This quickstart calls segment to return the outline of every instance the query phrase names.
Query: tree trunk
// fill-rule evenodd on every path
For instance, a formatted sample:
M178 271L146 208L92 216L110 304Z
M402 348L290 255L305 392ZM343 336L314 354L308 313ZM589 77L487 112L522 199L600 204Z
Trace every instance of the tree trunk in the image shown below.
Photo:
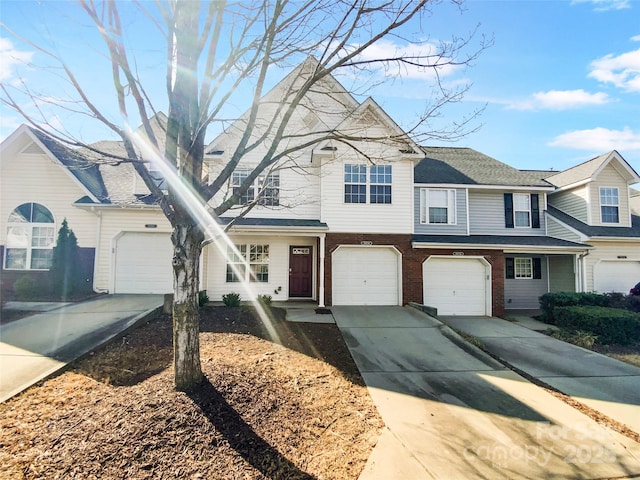
M203 379L200 360L199 337L199 307L198 303L199 281L199 262L204 236L198 226L186 222L174 226L172 237L174 248L173 266L174 274L173 331L174 355L174 376L175 388L180 391L187 391L198 385Z

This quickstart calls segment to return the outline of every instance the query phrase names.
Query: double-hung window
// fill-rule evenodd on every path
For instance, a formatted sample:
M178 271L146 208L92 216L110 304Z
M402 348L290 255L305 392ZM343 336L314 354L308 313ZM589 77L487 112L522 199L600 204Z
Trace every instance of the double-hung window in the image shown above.
M366 165L350 164L346 164L344 167L344 199L345 203L366 203Z
M600 191L601 219L602 223L619 223L619 202L618 187L601 187Z
M423 224L456 224L455 208L456 202L456 191L453 189L425 189L420 190L421 199L420 222Z
M233 190L233 195L236 195L245 181L246 181L249 174L249 170L237 170L232 173L231 181L231 185ZM254 198L254 188L251 184L245 193L240 196L238 202L240 205L244 205L248 204L252 202Z
M374 165L370 167L370 204L391 204L391 186L392 180L391 165Z
M5 269L30 270L46 270L50 269L53 249L55 241L55 227L53 215L46 207L37 203L26 203L19 206L10 214L7 225L7 235L4 264Z
M227 259L226 282L231 283L247 281L265 283L269 282L269 245L253 244L239 244L234 247L227 247Z
M241 205L247 205L257 200L258 205L265 206L279 206L279 200L280 180L278 171L267 175L262 175L257 178L239 198L238 203ZM231 179L231 186L234 195L237 194L243 184L247 179L251 171L241 169L233 172Z
M360 164L344 164L344 203L357 203L366 204L368 199L368 203L373 204L392 204L392 165L373 165L369 166Z
M517 193L513 195L514 217L514 221L515 227L531 227L531 211L530 194L521 194Z

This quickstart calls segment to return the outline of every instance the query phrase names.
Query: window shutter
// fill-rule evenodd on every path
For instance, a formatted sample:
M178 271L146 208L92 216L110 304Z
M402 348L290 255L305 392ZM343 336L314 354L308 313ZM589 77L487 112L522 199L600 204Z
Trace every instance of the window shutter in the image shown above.
M533 279L540 279L542 278L541 265L541 258L534 258L532 259L533 267Z
M505 218L505 228L514 228L514 223L513 200L513 194L509 193L505 193L504 196Z
M427 222L427 203L428 191L425 189L420 189L420 223L422 224L426 224Z
M515 277L514 258L512 257L507 257L505 258L505 262L506 278L509 279L514 279Z
M530 199L531 197L531 208L532 224L532 228L540 228L540 222L539 199L539 194L531 194Z

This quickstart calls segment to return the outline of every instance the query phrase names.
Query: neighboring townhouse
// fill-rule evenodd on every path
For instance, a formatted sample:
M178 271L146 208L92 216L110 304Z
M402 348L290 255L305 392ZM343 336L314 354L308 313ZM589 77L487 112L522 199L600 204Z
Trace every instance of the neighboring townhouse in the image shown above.
M403 294L403 252L409 250L412 230L412 199L413 167L422 156L419 149L371 98L359 104L332 76L327 76L305 97L296 110L282 149L296 147L295 139L309 139L318 131L335 131L351 139L327 141L296 150L255 181L256 185L241 201L240 207L256 201L254 208L230 228L228 238L221 237L206 250L205 281L209 297L216 300L226 293L239 290L245 298L267 293L275 300L302 299L316 300L319 305L365 304L370 305L401 305L408 300ZM209 145L208 168L213 176L225 165L244 131L246 114ZM304 68L315 68L306 61L262 99L259 118L272 118L280 100L287 97ZM243 158L233 174L227 191L222 191L213 201L221 202L261 159L267 146L261 146ZM243 259L250 263L249 271L244 272L246 283L241 285L230 263L241 263ZM221 221L232 222L235 211L229 211ZM382 139L378 141L360 141L360 137ZM240 253L241 259L233 250L231 243Z
M172 290L172 271L170 262L172 247L169 235L171 229L169 223L150 197L149 191L130 163L110 165L103 160L97 164L86 150L73 150L32 128L22 125L0 145L0 222L2 262L2 292L11 291L14 281L23 276L29 276L41 285L45 282L58 229L65 218L78 239L83 270L88 283L97 292L122 293L164 293ZM124 151L120 142L100 142L99 148L121 156Z
M563 171L545 175L545 180L557 188L549 194L548 229L550 235L572 241L587 243L594 247L581 259L584 267L580 269L582 290L586 291L609 292L613 291L627 293L640 279L640 217L633 213L634 191L630 186L640 181L640 176L617 151L613 151Z
M575 291L580 288L575 272L580 268L579 260L591 247L576 239L560 239L549 235L546 219L547 197L555 188L535 175L520 171L472 149L466 148L424 147L425 158L416 166L414 173L414 230L411 266L413 279L419 280L413 288L421 289L424 304L436 307L442 315L502 315L506 309L536 309L540 295L550 291Z

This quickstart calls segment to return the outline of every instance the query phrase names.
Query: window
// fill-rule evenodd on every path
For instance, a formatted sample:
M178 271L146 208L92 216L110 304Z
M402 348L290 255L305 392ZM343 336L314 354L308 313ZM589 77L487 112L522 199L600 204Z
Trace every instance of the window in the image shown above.
M538 257L505 257L505 277L508 279L519 279L524 280L529 279L538 280L542 279L542 258Z
M246 245L235 245L235 249L229 246L227 248L227 257L226 280L227 283L238 282L243 281L246 276Z
M423 224L456 224L455 207L455 203L456 191L452 189L421 189L421 217L420 222Z
M540 215L540 201L539 194L504 193L504 200L505 228L532 228L537 229L541 228Z
M235 245L235 249L228 246L227 253L226 283L230 283L246 281L265 283L269 281L269 245L252 245L241 244Z
M355 165L347 164L345 166L344 185L345 193L345 203L366 203L366 165Z
M530 227L530 218L531 214L530 203L530 198L529 194L513 194L514 214L514 221L515 227Z
M255 201L257 196L258 205L267 206L279 206L279 190L280 184L279 177L279 173L276 172L266 176L264 175L258 177L249 187L245 193L239 197L238 203L241 205L246 205ZM242 185L248 178L250 170L237 170L232 173L231 182L231 186L233 190L233 195L237 194Z
M37 203L26 203L17 207L9 216L7 227L7 238L5 248L5 269L29 270L48 270L51 265L51 260L55 239L55 228L53 216L47 208Z
M531 258L515 258L514 267L514 273L516 279L533 279L533 263Z
M374 165L370 167L370 203L391 204L391 188L392 178L390 165Z
M344 164L344 203L356 203L367 204L367 187L369 190L369 204L391 204L392 200L392 165L373 165L369 167L365 165L353 164ZM367 179L367 169L369 169L369 175Z
M262 176L258 178L258 204L265 206L279 206L279 173L275 173L267 176Z
M619 203L618 188L601 187L600 190L601 218L602 223L619 223Z

